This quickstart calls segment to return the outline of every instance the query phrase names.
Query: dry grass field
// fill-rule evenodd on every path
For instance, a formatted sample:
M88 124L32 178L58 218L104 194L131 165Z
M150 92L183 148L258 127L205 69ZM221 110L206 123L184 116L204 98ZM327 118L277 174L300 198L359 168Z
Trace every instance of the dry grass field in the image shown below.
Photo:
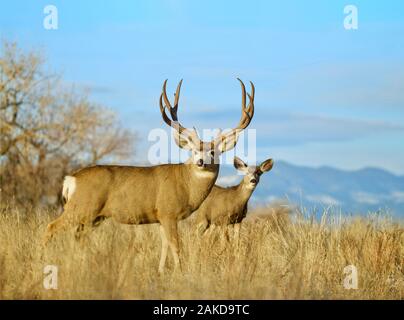
M61 234L46 248L42 249L41 240L46 224L54 217L54 213L33 210L30 214L24 214L15 209L5 207L0 214L0 299L404 299L404 231L403 226L388 219L375 216L345 219L328 217L325 213L322 220L318 221L298 215L290 218L269 209L261 209L242 224L240 237L236 239L231 229L226 232L217 229L202 237L198 236L190 221L181 221L180 228L182 272L173 270L173 261L170 255L166 272L160 276L157 271L160 252L160 238L157 225L127 226L107 221L78 243L72 233ZM45 265L58 265L58 290L47 290L43 288L44 270ZM346 290L343 285L344 274L343 270L346 265L355 265L358 271L358 289Z

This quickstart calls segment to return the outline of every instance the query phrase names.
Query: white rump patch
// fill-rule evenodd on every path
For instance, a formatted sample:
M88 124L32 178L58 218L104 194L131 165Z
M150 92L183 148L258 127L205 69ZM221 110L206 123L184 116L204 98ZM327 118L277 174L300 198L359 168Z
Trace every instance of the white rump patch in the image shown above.
M72 176L66 176L64 179L63 185L62 194L65 199L66 202L70 199L75 191L76 187L76 178Z

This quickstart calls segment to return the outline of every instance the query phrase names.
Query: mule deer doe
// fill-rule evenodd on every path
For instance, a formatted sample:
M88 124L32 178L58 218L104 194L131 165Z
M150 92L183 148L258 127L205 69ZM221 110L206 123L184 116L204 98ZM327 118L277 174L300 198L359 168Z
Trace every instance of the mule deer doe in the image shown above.
M165 164L147 167L100 165L84 168L65 178L63 186L63 196L65 200L64 211L62 215L47 226L44 241L45 245L57 231L65 230L71 227L77 227L76 233L78 237L84 229L91 229L107 218L112 218L119 223L128 224L143 224L160 223L162 246L159 268L159 272L163 271L169 245L174 258L175 267L180 266L179 255L177 225L178 221L186 218L197 209L209 194L217 179L219 168L219 155L235 147L240 132L248 126L253 116L254 110L254 87L251 82L251 95L247 93L250 105L246 106L246 95L245 86L239 78L242 92L242 115L237 127L226 133L219 133L215 139L209 142L205 142L200 139L195 129L187 129L178 122L177 112L182 80L178 83L173 108L170 103L166 93L166 80L163 87L159 102L162 117L166 124L175 129L175 141L179 147L191 151L191 156L185 163L177 164ZM171 119L165 112L168 108Z
M241 221L245 218L247 211L247 204L258 183L262 174L272 169L274 161L271 158L263 162L258 166L249 166L239 158L235 156L234 161L235 168L245 174L243 179L238 185L226 188L215 185L208 196L199 208L195 214L199 231L202 232L207 230L211 225L219 226L234 225L236 234L238 235Z

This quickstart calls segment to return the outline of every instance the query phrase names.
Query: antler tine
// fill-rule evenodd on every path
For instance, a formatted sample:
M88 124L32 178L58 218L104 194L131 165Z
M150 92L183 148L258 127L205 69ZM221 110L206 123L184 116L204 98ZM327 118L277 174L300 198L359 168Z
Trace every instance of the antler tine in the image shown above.
M252 95L248 94L249 100L249 105L247 109L252 119L254 112L254 105L255 89L254 85L250 80L251 90L251 94Z
M247 127L251 120L252 120L254 113L254 104L255 88L252 82L250 80L251 88L251 94L247 93L247 95L249 99L249 104L247 108L243 109L243 117L241 121L242 126L243 128Z
M237 135L240 131L245 129L250 123L253 117L254 113L254 102L255 88L252 82L250 80L251 88L251 94L246 93L245 87L243 82L238 78L236 79L240 81L242 92L242 114L239 123L236 128L235 128L228 132L224 134L219 135L218 139L223 139L227 137L228 136L235 134ZM249 99L249 104L247 108L246 106L246 95L247 95Z
M248 93L246 94L245 86L241 79L237 78L239 81L241 85L242 93L242 118L240 119L239 126L243 129L248 126L248 125L252 118L254 114L254 102L253 102L255 94L255 88L252 82L250 80L251 88L251 95ZM249 104L247 108L246 106L246 95L247 95L249 99Z
M162 93L160 97L159 104L160 102L160 110L162 114L163 120L170 126L181 132L185 130L186 130L178 121L177 112L179 97L182 80L180 82L177 87L174 105L174 109L171 105L168 98L167 99L166 88L167 79L166 79L163 84ZM166 107L169 110L172 120L168 117L165 111ZM164 106L163 104L163 99L165 104Z
M166 79L163 84L162 93L163 98L166 106L170 108L171 110L171 105L168 98L167 99L166 90L166 86L168 79Z
M175 116L177 116L178 103L180 95L180 91L183 79L181 79L177 87L175 95L174 108L173 108L175 112Z
M247 109L242 111L245 113L242 121L242 125L243 129L248 126L253 117L254 113L254 103L253 99L255 99L249 94L247 94L249 98L249 105Z
M167 115L165 111L165 107L162 102L163 98L163 94L161 94L160 97L159 102L160 106L160 110L164 121L167 125L172 126L172 121Z
M239 78L236 79L240 82L242 91L242 104L241 106L244 110L246 107L246 93L245 86L241 79Z

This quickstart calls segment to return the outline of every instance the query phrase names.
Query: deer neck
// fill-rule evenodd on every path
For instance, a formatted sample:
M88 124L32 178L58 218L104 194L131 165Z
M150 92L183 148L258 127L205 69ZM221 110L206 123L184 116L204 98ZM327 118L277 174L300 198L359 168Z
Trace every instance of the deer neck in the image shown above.
M209 166L209 169L204 170L200 170L196 165L188 163L184 164L183 178L188 184L189 196L189 200L192 207L198 208L202 202L206 199L214 185L218 176L219 168L219 164L213 164Z
M212 183L213 184L215 183L218 175L219 170L219 166L220 165L216 164L209 165L209 168L203 170L199 169L196 165L192 164L188 164L190 165L187 165L188 171L188 176L189 178L194 184L203 185Z
M239 199L243 201L248 201L250 198L255 189L248 186L248 184L244 182L244 178L237 187L237 192L239 195Z

